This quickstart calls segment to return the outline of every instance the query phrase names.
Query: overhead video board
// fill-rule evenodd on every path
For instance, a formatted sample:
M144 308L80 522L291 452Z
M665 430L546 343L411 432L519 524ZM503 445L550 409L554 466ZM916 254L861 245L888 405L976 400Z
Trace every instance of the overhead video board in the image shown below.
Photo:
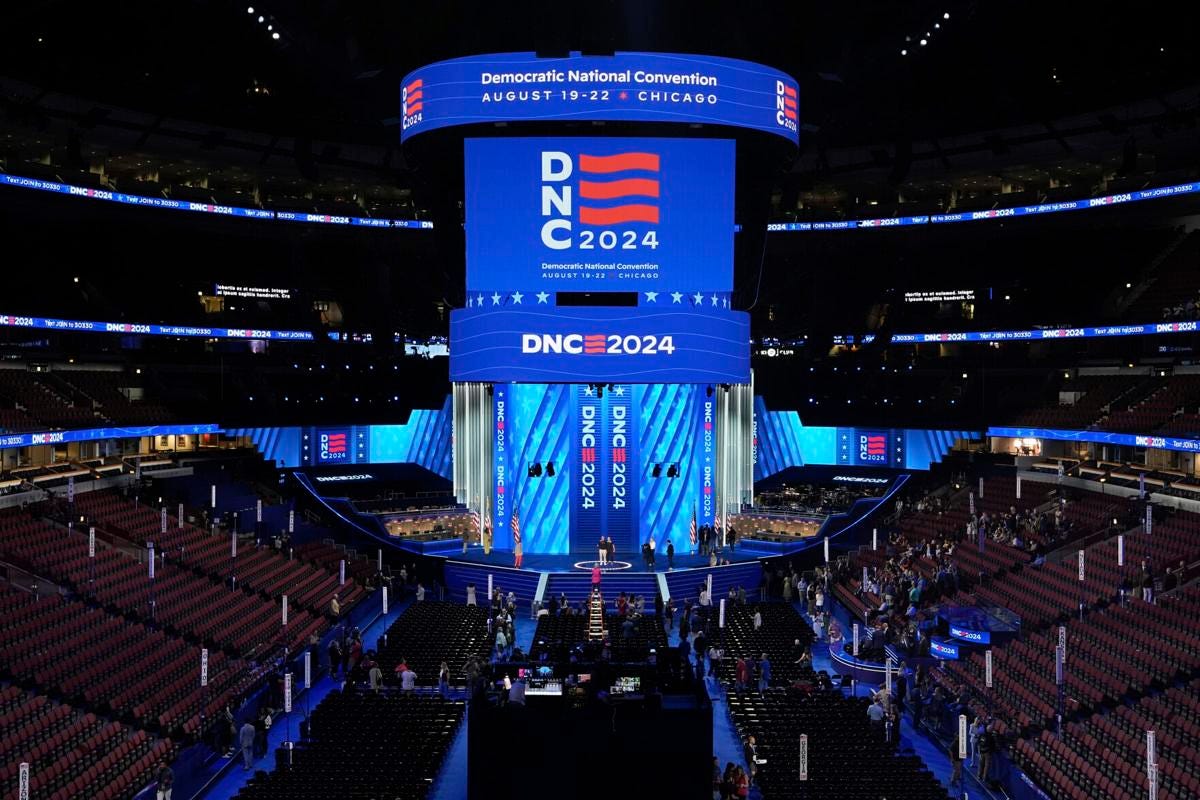
M727 291L732 283L734 220L734 144L731 140L619 138L494 138L467 140L465 147L467 285L469 290L537 291L656 291L660 292Z

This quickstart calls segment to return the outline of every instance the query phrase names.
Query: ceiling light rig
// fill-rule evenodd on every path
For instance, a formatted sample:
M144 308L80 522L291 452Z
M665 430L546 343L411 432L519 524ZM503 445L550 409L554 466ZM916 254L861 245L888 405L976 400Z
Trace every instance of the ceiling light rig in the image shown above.
M909 49L908 44L916 40L920 47L925 47L931 44L934 34L942 31L942 22L933 22L929 28L925 31L923 36L917 37L913 35L905 35L904 40L905 44L901 47L900 52L901 56L909 56ZM947 11L942 14L940 19L944 21L950 19L950 13Z

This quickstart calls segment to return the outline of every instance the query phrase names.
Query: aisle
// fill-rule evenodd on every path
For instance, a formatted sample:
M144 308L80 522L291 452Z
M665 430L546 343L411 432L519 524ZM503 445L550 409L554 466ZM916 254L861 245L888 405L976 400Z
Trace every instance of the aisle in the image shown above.
M215 761L212 766L212 773L216 774L232 760L238 762L227 768L220 778L199 796L207 800L227 800L235 796L256 772L273 770L275 761L274 753L290 735L294 739L299 738L299 726L306 712L316 708L330 692L341 685L340 680L335 680L325 675L319 679L309 691L301 694L295 701L292 714L278 714L268 734L267 755L255 761L253 769L249 771L242 768L241 753L236 753L234 759L222 758ZM390 606L387 616L381 616L363 632L366 649L375 648L380 637L408 606L412 602L411 598Z

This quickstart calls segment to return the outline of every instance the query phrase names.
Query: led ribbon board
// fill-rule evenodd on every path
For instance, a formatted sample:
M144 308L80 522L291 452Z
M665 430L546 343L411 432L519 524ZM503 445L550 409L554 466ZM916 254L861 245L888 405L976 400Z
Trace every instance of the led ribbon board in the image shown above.
M749 383L749 314L723 309L689 308L681 304L662 308L526 308L514 305L454 310L451 315L450 381L514 382Z
M799 86L790 76L769 67L736 59L681 54L618 52L610 56L584 56L575 52L564 58L539 58L533 53L488 54L441 61L416 70L403 79L401 87L401 142L419 133L460 125L505 122L585 121L708 124L755 130L777 135L794 145L799 143Z
M662 302L672 302L667 294L700 291L728 291L732 285L735 149L733 140L703 139L589 138L490 138L465 141L467 288L472 291L490 288L528 292L532 304L538 291L648 291L662 294Z

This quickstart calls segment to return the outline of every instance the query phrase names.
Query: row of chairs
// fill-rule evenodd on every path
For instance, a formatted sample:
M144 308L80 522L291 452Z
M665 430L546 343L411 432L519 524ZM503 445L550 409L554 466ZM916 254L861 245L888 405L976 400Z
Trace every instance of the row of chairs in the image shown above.
M0 744L0 784L8 787L16 785L20 763L30 763L30 800L72 800L85 797L97 800L128 800L152 779L155 767L174 758L177 748L170 739L156 739L142 730L136 731L116 722L105 722L94 714L77 710L68 705L55 703L43 695L35 695L10 685L0 690L0 730L4 731Z
M420 800L426 797L463 718L465 702L448 700L436 695L405 696L388 690L380 694L333 690L312 713L309 738L299 743L290 754L283 750L277 751L277 768L271 773L258 772L236 796L236 800L369 800Z

